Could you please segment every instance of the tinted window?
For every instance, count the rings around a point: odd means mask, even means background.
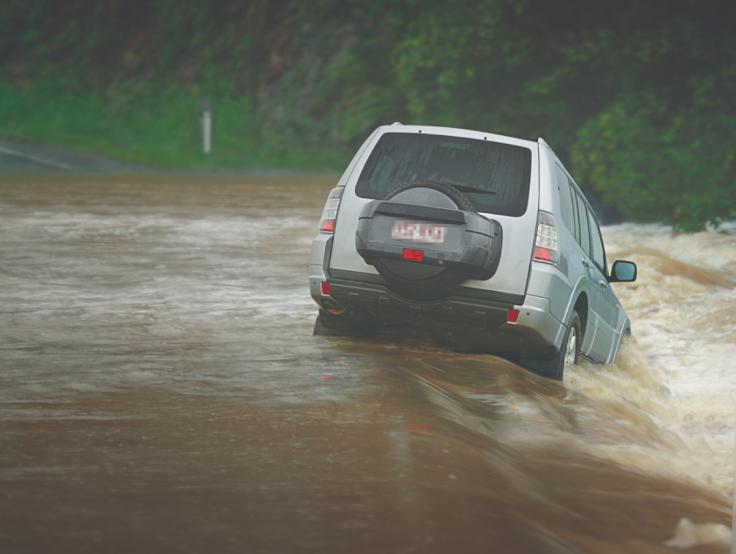
[[[584,252],[590,257],[590,242],[586,207],[584,202],[580,196],[576,194],[578,213],[578,219],[580,227],[580,237],[579,242]]]
[[[589,223],[591,231],[591,257],[593,261],[604,275],[606,275],[605,258],[604,248],[599,228],[595,219],[592,214],[593,213],[588,212]]]
[[[572,193],[566,176],[560,168],[555,164],[557,187],[558,189],[561,215],[563,222],[573,235],[575,235],[575,219],[573,207]]]
[[[467,195],[479,211],[512,216],[522,215],[526,210],[530,186],[531,152],[528,148],[488,141],[435,135],[402,133],[385,133],[371,153],[359,178],[356,190],[357,195],[364,198],[383,199],[396,188],[409,184],[435,182],[454,186]]]

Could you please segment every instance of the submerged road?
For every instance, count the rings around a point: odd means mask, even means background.
[[[548,382],[498,357],[454,353],[428,343],[317,337],[311,335],[316,309],[307,293],[306,276],[309,247],[330,179],[172,179],[47,177],[15,177],[0,184],[0,552],[355,552],[612,552],[665,552],[683,517],[699,525],[694,552],[727,552],[734,451],[736,328],[736,236],[711,233],[673,238],[664,229],[625,225],[604,230],[612,249],[640,263],[640,283],[618,291],[631,315],[638,343],[629,346],[616,367],[582,365],[570,371],[564,383]],[[694,252],[689,265],[670,253]]]

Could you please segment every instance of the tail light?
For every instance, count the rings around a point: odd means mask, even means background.
[[[335,187],[329,194],[322,213],[319,225],[319,231],[322,233],[330,234],[334,233],[336,223],[336,219],[344,187]]]
[[[329,296],[331,292],[331,286],[329,282],[327,281],[322,281],[321,284],[321,291],[323,296]]]
[[[555,221],[552,215],[547,212],[539,211],[538,216],[537,228],[533,256],[534,261],[544,262],[554,264],[559,263],[559,242],[558,233]]]

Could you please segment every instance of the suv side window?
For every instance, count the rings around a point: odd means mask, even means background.
[[[566,176],[559,166],[555,163],[555,178],[559,194],[560,209],[562,218],[565,225],[573,235],[576,235],[575,214],[574,216],[572,193]]]
[[[586,208],[585,203],[581,196],[576,193],[575,194],[577,201],[577,207],[578,219],[580,227],[580,235],[579,242],[586,255],[590,256],[590,241],[589,228]]]
[[[591,232],[591,257],[596,266],[597,266],[603,275],[607,275],[607,272],[604,247],[598,224],[591,211],[588,211],[588,216]]]
[[[571,201],[573,209],[574,219],[574,232],[575,240],[580,244],[580,224],[577,205],[576,198],[576,194],[573,186],[568,180],[568,187],[571,193]]]

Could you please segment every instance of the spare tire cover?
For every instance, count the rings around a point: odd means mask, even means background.
[[[432,263],[420,263],[403,259],[395,255],[382,255],[374,250],[361,249],[361,236],[356,236],[358,250],[367,262],[373,265],[384,279],[389,289],[400,296],[417,300],[435,300],[448,296],[461,283],[470,278],[479,278],[478,269],[467,265],[452,264],[450,260],[439,259]],[[496,227],[497,252],[492,253],[490,246],[493,238],[480,236],[488,240],[488,253],[497,259],[500,254],[500,225],[496,222],[492,222],[477,214],[471,201],[458,190],[450,186],[433,183],[406,185],[388,194],[385,200],[374,202],[385,205],[389,201],[397,214],[401,213],[402,206],[410,214],[416,211],[416,207],[438,208],[437,213],[456,216],[463,225],[443,225],[453,230],[447,232],[447,242],[457,245],[459,241],[453,240],[460,231],[455,230],[461,226],[463,234],[467,226],[468,212],[485,224],[493,223]],[[420,243],[415,248],[428,248],[441,249],[442,245],[429,244],[425,245]],[[391,215],[389,223],[381,222],[384,227],[403,218],[399,215]],[[360,235],[365,220],[361,219],[358,232]],[[382,232],[389,236],[391,232],[384,228]],[[380,224],[374,218],[370,224]],[[412,221],[411,214],[404,218]],[[482,278],[490,277],[487,271]],[[371,211],[370,204],[364,212]]]

